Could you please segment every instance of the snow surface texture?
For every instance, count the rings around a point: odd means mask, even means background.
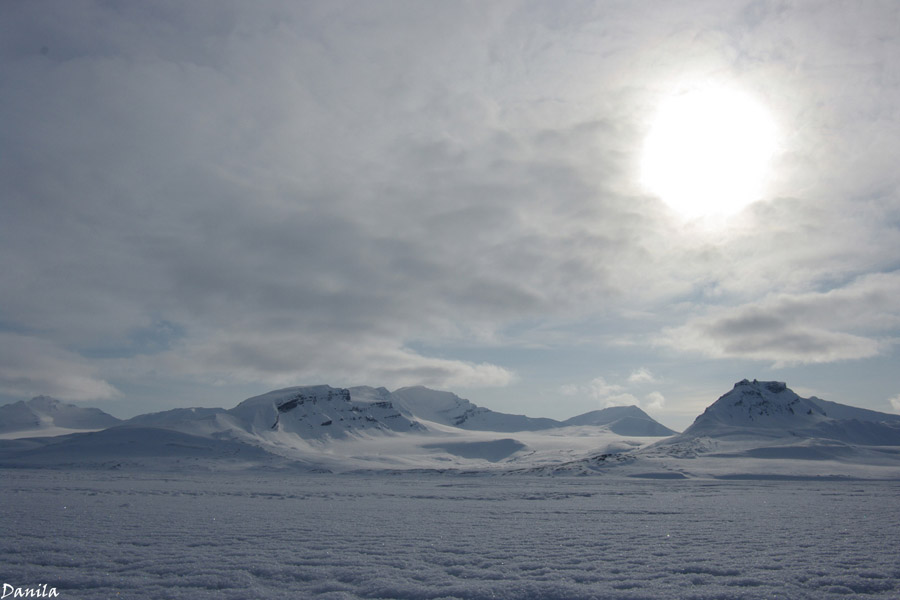
[[[512,477],[304,475],[254,473],[191,475],[2,470],[3,518],[0,522],[0,579],[14,585],[50,584],[65,599],[244,599],[248,598],[550,600],[669,598],[688,599],[894,599],[900,596],[900,567],[896,553],[900,530],[900,485],[896,482],[647,481],[615,477],[575,478]]]

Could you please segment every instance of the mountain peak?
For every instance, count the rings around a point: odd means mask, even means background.
[[[74,406],[65,404],[61,401],[48,395],[39,395],[32,398],[26,402],[27,406],[38,409],[50,409],[65,405],[68,406]]]
[[[568,419],[561,424],[565,426],[581,426],[585,425],[598,426],[605,426],[608,430],[621,435],[650,436],[667,436],[677,433],[657,422],[638,406],[634,405],[628,406],[614,406],[588,412]]]
[[[900,445],[900,417],[813,398],[802,398],[793,391],[783,382],[750,380],[745,379],[736,383],[732,390],[722,396],[702,413],[686,431],[671,443],[688,438],[704,437],[746,439],[770,438],[789,438],[793,440],[817,438],[830,439],[851,443],[890,445]]]
[[[745,379],[736,383],[733,389],[722,396],[699,416],[686,433],[723,425],[727,426],[778,429],[809,425],[815,424],[825,418],[824,412],[819,406],[809,399],[802,398],[788,388],[784,382],[749,380]]]
[[[748,379],[744,379],[734,384],[734,389],[742,388],[761,389],[765,390],[771,393],[776,394],[786,391],[790,391],[787,387],[785,382],[773,381],[763,381],[761,382],[755,379],[751,383]]]

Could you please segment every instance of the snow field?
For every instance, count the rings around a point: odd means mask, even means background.
[[[900,530],[899,483],[863,481],[649,481],[607,476],[576,478],[412,475],[308,475],[265,473],[169,474],[3,470],[1,491],[0,579],[15,586],[47,584],[58,589],[61,599],[314,598],[467,599],[586,599],[897,598],[900,594],[900,567],[896,553]]]

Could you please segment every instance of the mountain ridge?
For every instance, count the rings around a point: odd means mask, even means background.
[[[614,406],[587,412],[562,421],[550,418],[538,418],[499,412],[475,405],[451,392],[432,390],[423,386],[396,389],[392,394],[400,399],[400,405],[417,417],[467,430],[508,432],[525,431],[536,431],[576,426],[590,426],[603,427],[620,435],[659,437],[673,435],[675,431],[659,423],[637,406]]]
[[[278,389],[246,399],[230,409],[220,408],[179,408],[141,414],[126,420],[120,420],[97,409],[87,408],[82,409],[45,396],[0,406],[0,410],[12,415],[17,412],[23,412],[22,417],[0,419],[0,425],[7,425],[0,432],[31,431],[40,427],[41,417],[24,407],[52,403],[70,407],[93,414],[103,413],[108,419],[90,423],[92,427],[70,427],[74,429],[98,429],[121,424],[163,426],[176,429],[183,424],[203,419],[215,419],[217,415],[246,415],[246,407],[253,403],[267,402],[292,393],[311,395],[309,404],[316,405],[312,400],[318,392],[328,396],[328,390],[346,390],[350,395],[350,403],[363,402],[353,410],[350,404],[343,408],[358,413],[368,404],[393,409],[409,421],[427,421],[471,431],[521,432],[579,426],[605,427],[614,434],[657,437],[671,435],[677,432],[658,422],[637,406],[616,406],[591,411],[563,420],[498,412],[475,404],[451,392],[431,389],[423,386],[400,387],[392,392],[383,387],[359,386],[338,389],[328,385],[310,385]],[[334,414],[329,415],[322,412],[323,405],[319,405],[320,410],[311,412],[322,416],[319,426],[330,419],[335,424]],[[340,414],[337,418],[353,421],[353,415]],[[309,405],[306,405],[306,415],[310,417]],[[361,429],[373,429],[361,423]],[[316,434],[315,427],[306,432]],[[288,412],[288,408],[282,407],[281,412]],[[392,414],[389,418],[400,418]]]
[[[217,470],[263,468],[340,472],[401,471],[530,473],[538,475],[616,473],[622,476],[662,479],[693,477],[900,477],[900,416],[797,395],[783,383],[742,380],[708,407],[685,432],[655,441],[629,439],[646,433],[634,426],[652,423],[638,407],[617,407],[589,412],[559,423],[549,418],[536,423],[551,428],[516,431],[514,437],[505,432],[477,429],[488,424],[536,424],[529,417],[493,412],[452,394],[423,388],[402,388],[398,394],[375,387],[335,388],[326,385],[286,388],[246,399],[230,409],[186,408],[141,415],[101,431],[53,437],[0,440],[0,465],[8,467],[198,469]],[[632,426],[631,433],[616,433],[619,425]],[[465,430],[445,422],[469,426]],[[417,412],[433,419],[416,417]]]

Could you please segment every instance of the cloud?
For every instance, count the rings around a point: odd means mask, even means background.
[[[5,322],[54,344],[99,357],[152,352],[132,342],[156,323],[169,323],[179,335],[151,351],[165,356],[150,361],[135,357],[134,366],[163,364],[200,378],[269,382],[325,377],[455,385],[502,385],[513,377],[511,367],[425,356],[408,348],[415,343],[484,339],[516,321],[584,314],[627,288],[614,272],[638,246],[618,223],[633,211],[634,200],[607,189],[623,158],[616,148],[595,145],[612,125],[596,112],[556,113],[546,123],[520,111],[500,110],[509,92],[489,86],[496,70],[488,42],[502,32],[507,9],[487,11],[445,7],[439,11],[372,9],[364,36],[351,19],[333,18],[331,10],[288,4],[273,12],[271,23],[239,5],[222,7],[213,17],[189,8],[154,11],[92,4],[80,11],[36,17],[25,4],[10,13],[0,75],[17,84],[4,87],[0,101],[18,116],[3,132],[17,152],[0,166],[5,184],[0,266],[16,284],[0,287]],[[432,68],[443,61],[450,72]]]
[[[665,398],[662,393],[655,391],[648,393],[645,397],[643,402],[625,386],[608,382],[604,377],[597,377],[586,384],[567,384],[560,387],[560,393],[569,396],[584,396],[592,399],[602,407],[639,405],[651,410],[661,410],[665,404]],[[643,367],[634,371],[628,379],[629,383],[638,385],[652,381],[652,376],[648,370]]]
[[[603,377],[597,377],[590,381],[587,387],[588,393],[590,396],[598,400],[606,400],[606,399],[620,394],[624,389],[622,386],[608,383]]]
[[[896,413],[900,414],[900,394],[889,399],[889,402],[893,408]]]
[[[647,394],[646,399],[646,409],[655,411],[662,410],[665,404],[665,398],[662,393],[655,391]]]
[[[684,351],[697,352],[715,358],[742,358],[772,362],[776,366],[795,364],[823,363],[872,357],[886,351],[893,343],[888,334],[900,328],[900,271],[860,277],[845,286],[828,291],[799,294],[772,294],[758,302],[731,307],[712,309],[705,315],[691,319],[682,326],[666,329],[658,343]]]
[[[152,359],[154,363],[162,365],[170,372],[219,384],[263,382],[276,386],[290,385],[298,381],[329,382],[342,385],[364,384],[373,382],[393,388],[411,385],[427,385],[435,387],[495,387],[508,385],[516,376],[512,371],[492,364],[428,357],[401,346],[389,345],[385,339],[335,335],[310,336],[249,331],[233,337],[231,333],[215,336],[203,343],[193,343]]]
[[[621,385],[608,383],[603,377],[596,377],[586,384],[568,384],[561,386],[560,392],[569,396],[585,396],[594,400],[604,407],[620,405],[624,405],[636,403],[634,396],[625,392],[625,388]]]
[[[662,410],[665,405],[665,397],[660,391],[653,391],[645,395],[643,402],[625,386],[608,382],[604,377],[597,377],[586,384],[567,384],[560,387],[560,393],[569,396],[582,396],[590,398],[603,408],[615,406],[642,406],[648,410],[655,411]],[[628,383],[638,385],[654,381],[648,369],[640,368],[632,372],[628,379]]]
[[[0,103],[10,115],[2,130],[5,151],[0,166],[4,214],[0,222],[1,330],[25,332],[65,364],[58,385],[70,388],[73,372],[95,383],[153,376],[162,390],[169,375],[202,381],[271,384],[340,380],[374,384],[503,385],[526,375],[509,353],[488,363],[465,351],[487,343],[556,348],[617,343],[631,334],[665,327],[668,346],[715,356],[753,357],[786,363],[872,356],[890,343],[875,323],[898,317],[894,300],[859,296],[872,316],[816,292],[867,270],[890,270],[900,238],[896,199],[896,81],[883,75],[896,55],[888,9],[875,3],[846,14],[829,8],[728,6],[712,11],[704,4],[661,4],[649,13],[630,4],[532,5],[278,3],[156,6],[85,2],[49,10],[39,2],[6,5],[0,25]],[[771,200],[747,211],[721,236],[698,236],[670,224],[660,202],[638,189],[634,172],[650,113],[680,76],[735,78],[760,93],[782,124],[798,124],[783,150]],[[574,388],[599,402],[633,401],[626,387],[595,381]],[[652,373],[638,368],[625,384],[652,384]],[[41,353],[30,353],[28,373],[40,373]]]
[[[628,378],[628,382],[633,384],[642,383],[651,383],[657,380],[650,370],[644,367],[641,367],[631,372]]]
[[[112,385],[97,376],[96,369],[80,356],[40,339],[30,336],[6,333],[0,333],[0,392],[13,396],[30,398],[39,395],[49,395],[67,400],[101,400],[115,397],[120,394]]]

